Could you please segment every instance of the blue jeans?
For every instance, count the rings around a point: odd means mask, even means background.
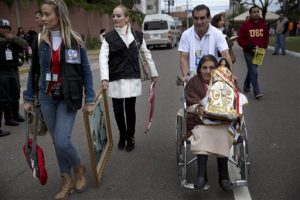
[[[261,93],[260,92],[258,81],[258,77],[257,66],[258,65],[252,64],[253,55],[251,53],[247,52],[244,51],[244,56],[248,70],[247,73],[244,83],[244,91],[249,91],[250,89],[250,84],[252,85],[254,94],[255,96]]]
[[[77,112],[66,112],[66,103],[62,100],[55,100],[50,96],[46,94],[40,92],[39,96],[39,100],[41,105],[41,111],[43,115],[44,119],[52,138],[55,149],[56,155],[61,173],[71,173],[71,167],[79,166],[80,160],[78,155],[70,140],[71,138],[72,129],[76,116]]]
[[[279,54],[279,49],[281,49],[282,54],[285,54],[286,52],[285,38],[285,34],[280,33],[276,33],[275,36],[275,53]]]

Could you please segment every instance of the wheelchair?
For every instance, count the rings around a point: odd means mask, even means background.
[[[185,140],[186,128],[186,107],[187,109],[184,92],[181,99],[184,107],[179,109],[176,116],[176,150],[177,162],[178,174],[181,186],[181,187],[189,189],[195,189],[193,183],[188,183],[187,173],[188,167],[198,159],[195,155],[190,159],[188,156],[188,147],[190,150],[190,141],[186,138]],[[233,144],[230,153],[228,160],[233,166],[235,172],[236,171],[234,178],[230,172],[231,181],[234,187],[239,186],[247,186],[248,182],[248,177],[250,170],[249,153],[246,124],[244,116],[240,120],[240,125],[239,132],[242,138],[243,138],[242,142]],[[185,84],[178,76],[177,81],[177,85],[185,88]],[[210,185],[206,184],[203,189],[209,189]]]

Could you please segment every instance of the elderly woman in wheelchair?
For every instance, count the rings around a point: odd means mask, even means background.
[[[222,189],[226,191],[232,190],[233,186],[230,180],[228,170],[228,159],[231,147],[234,142],[241,142],[241,139],[237,133],[236,129],[238,125],[239,113],[237,110],[241,110],[241,108],[247,101],[242,94],[238,92],[236,84],[228,65],[226,68],[226,63],[222,59],[219,65],[214,56],[210,55],[204,55],[199,63],[196,75],[190,79],[185,88],[185,94],[187,107],[186,110],[187,136],[191,146],[192,153],[197,155],[198,171],[198,175],[194,183],[194,188],[202,190],[208,181],[207,176],[207,163],[208,155],[213,155],[217,157],[218,170],[219,176],[219,184]],[[238,97],[242,101],[240,106],[236,104],[240,101],[236,101]]]

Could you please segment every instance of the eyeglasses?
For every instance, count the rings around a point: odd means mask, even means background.
[[[200,20],[199,19],[203,20],[207,18],[206,16],[203,16],[199,17],[192,17],[196,20]]]

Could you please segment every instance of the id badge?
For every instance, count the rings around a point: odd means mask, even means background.
[[[197,68],[198,66],[200,61],[203,56],[203,51],[201,50],[196,50],[195,53],[195,64]]]
[[[5,54],[6,56],[6,60],[13,60],[13,55],[11,50],[10,49],[6,49]]]
[[[81,64],[81,61],[80,50],[74,49],[68,49],[66,50],[65,51],[65,55],[66,63],[75,64]]]
[[[46,81],[57,81],[58,79],[58,74],[56,74],[46,73]]]

